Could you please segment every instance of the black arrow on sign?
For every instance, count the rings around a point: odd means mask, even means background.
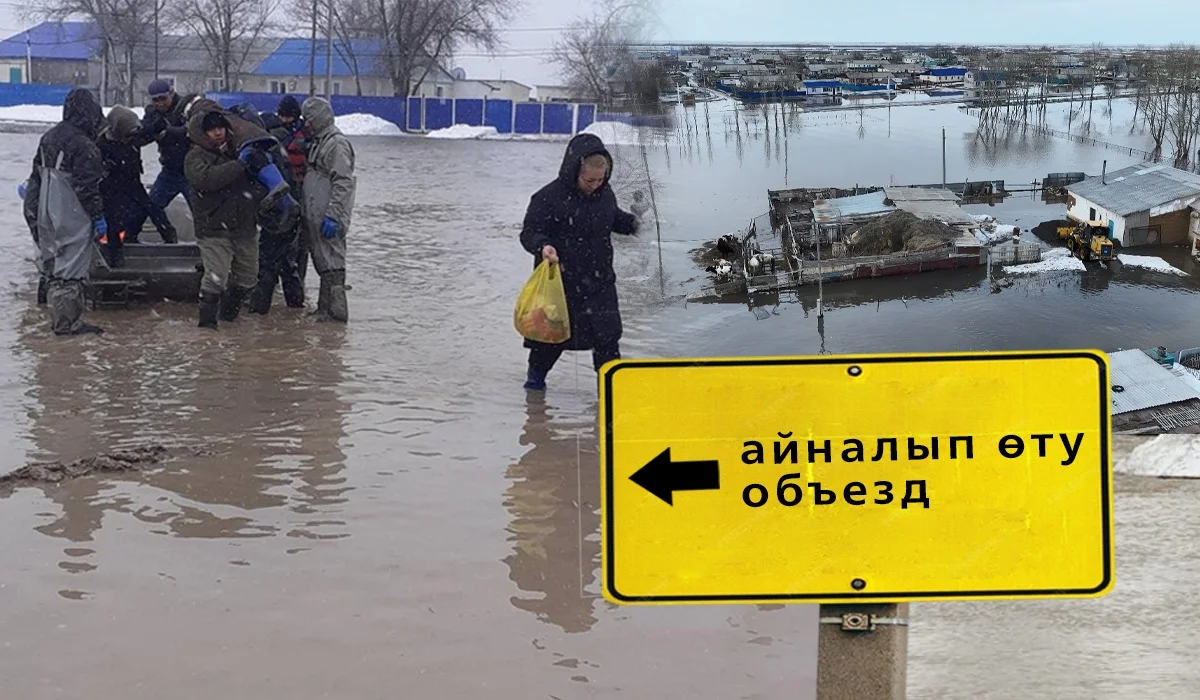
[[[680,491],[715,490],[719,489],[719,464],[717,460],[697,461],[671,461],[671,448],[667,448],[632,475],[631,480],[668,504],[673,506],[673,492]]]

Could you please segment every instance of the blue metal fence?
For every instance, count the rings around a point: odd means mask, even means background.
[[[644,121],[627,115],[599,115],[594,104],[519,102],[508,100],[478,99],[366,97],[333,95],[331,103],[336,114],[361,113],[371,114],[396,124],[407,131],[426,132],[458,125],[494,127],[500,134],[544,134],[567,135],[579,132],[597,120],[620,121],[637,125],[657,125],[654,119]],[[267,93],[228,93],[208,93],[209,97],[227,107],[242,102],[249,102],[261,111],[274,111],[282,95]],[[302,102],[306,95],[293,95]]]
[[[0,106],[33,105],[62,105],[68,93],[72,90],[74,86],[60,85],[48,85],[32,83],[0,83]]]
[[[580,132],[596,121],[619,121],[636,126],[664,126],[669,124],[663,117],[648,117],[614,113],[600,114],[595,104],[519,102],[511,100],[476,99],[368,97],[335,94],[330,102],[336,114],[364,113],[379,117],[411,132],[427,132],[459,124],[494,127],[498,133],[530,135],[541,134],[568,135]],[[32,84],[0,84],[0,106],[27,104],[42,105],[62,105],[72,86]],[[226,107],[248,102],[261,112],[274,112],[283,94],[252,92],[208,92],[206,96]],[[293,97],[302,103],[307,95],[297,93]]]

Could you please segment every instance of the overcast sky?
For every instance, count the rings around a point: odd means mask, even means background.
[[[856,0],[850,13],[842,3],[789,0],[659,0],[661,22],[654,30],[654,39],[677,42],[851,42],[1038,44],[1085,44],[1098,41],[1109,45],[1164,44],[1175,42],[1200,43],[1200,2],[1189,0],[977,0],[922,0],[918,3],[889,0]],[[546,62],[556,34],[576,16],[591,13],[596,4],[558,0],[524,0],[524,10],[504,35],[507,44],[494,58],[477,49],[464,48],[452,64],[464,68],[470,78],[509,78],[533,85],[559,82],[557,67]],[[0,34],[7,36],[21,31],[24,25],[15,12],[17,0],[0,0]]]

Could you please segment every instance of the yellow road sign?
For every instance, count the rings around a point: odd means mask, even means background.
[[[1111,392],[1107,356],[1098,351],[1039,351],[1029,352],[616,361],[602,368],[601,421],[603,595],[614,603],[884,602],[1103,596],[1112,589],[1115,574],[1111,495]]]

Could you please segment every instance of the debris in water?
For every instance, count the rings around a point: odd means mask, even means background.
[[[898,211],[872,220],[847,237],[848,248],[847,253],[852,256],[875,255],[902,252],[919,252],[939,249],[948,246],[961,235],[956,229],[941,221],[920,218],[907,211]]]
[[[741,259],[742,246],[738,237],[733,234],[726,234],[711,242],[706,242],[702,248],[691,251],[694,262],[703,267],[718,265],[723,260],[736,260]]]
[[[162,461],[168,451],[161,444],[127,451],[116,452],[78,459],[68,463],[58,461],[33,463],[0,476],[0,487],[12,487],[37,483],[58,483],[66,480],[97,473],[106,473],[140,471],[148,465]]]

